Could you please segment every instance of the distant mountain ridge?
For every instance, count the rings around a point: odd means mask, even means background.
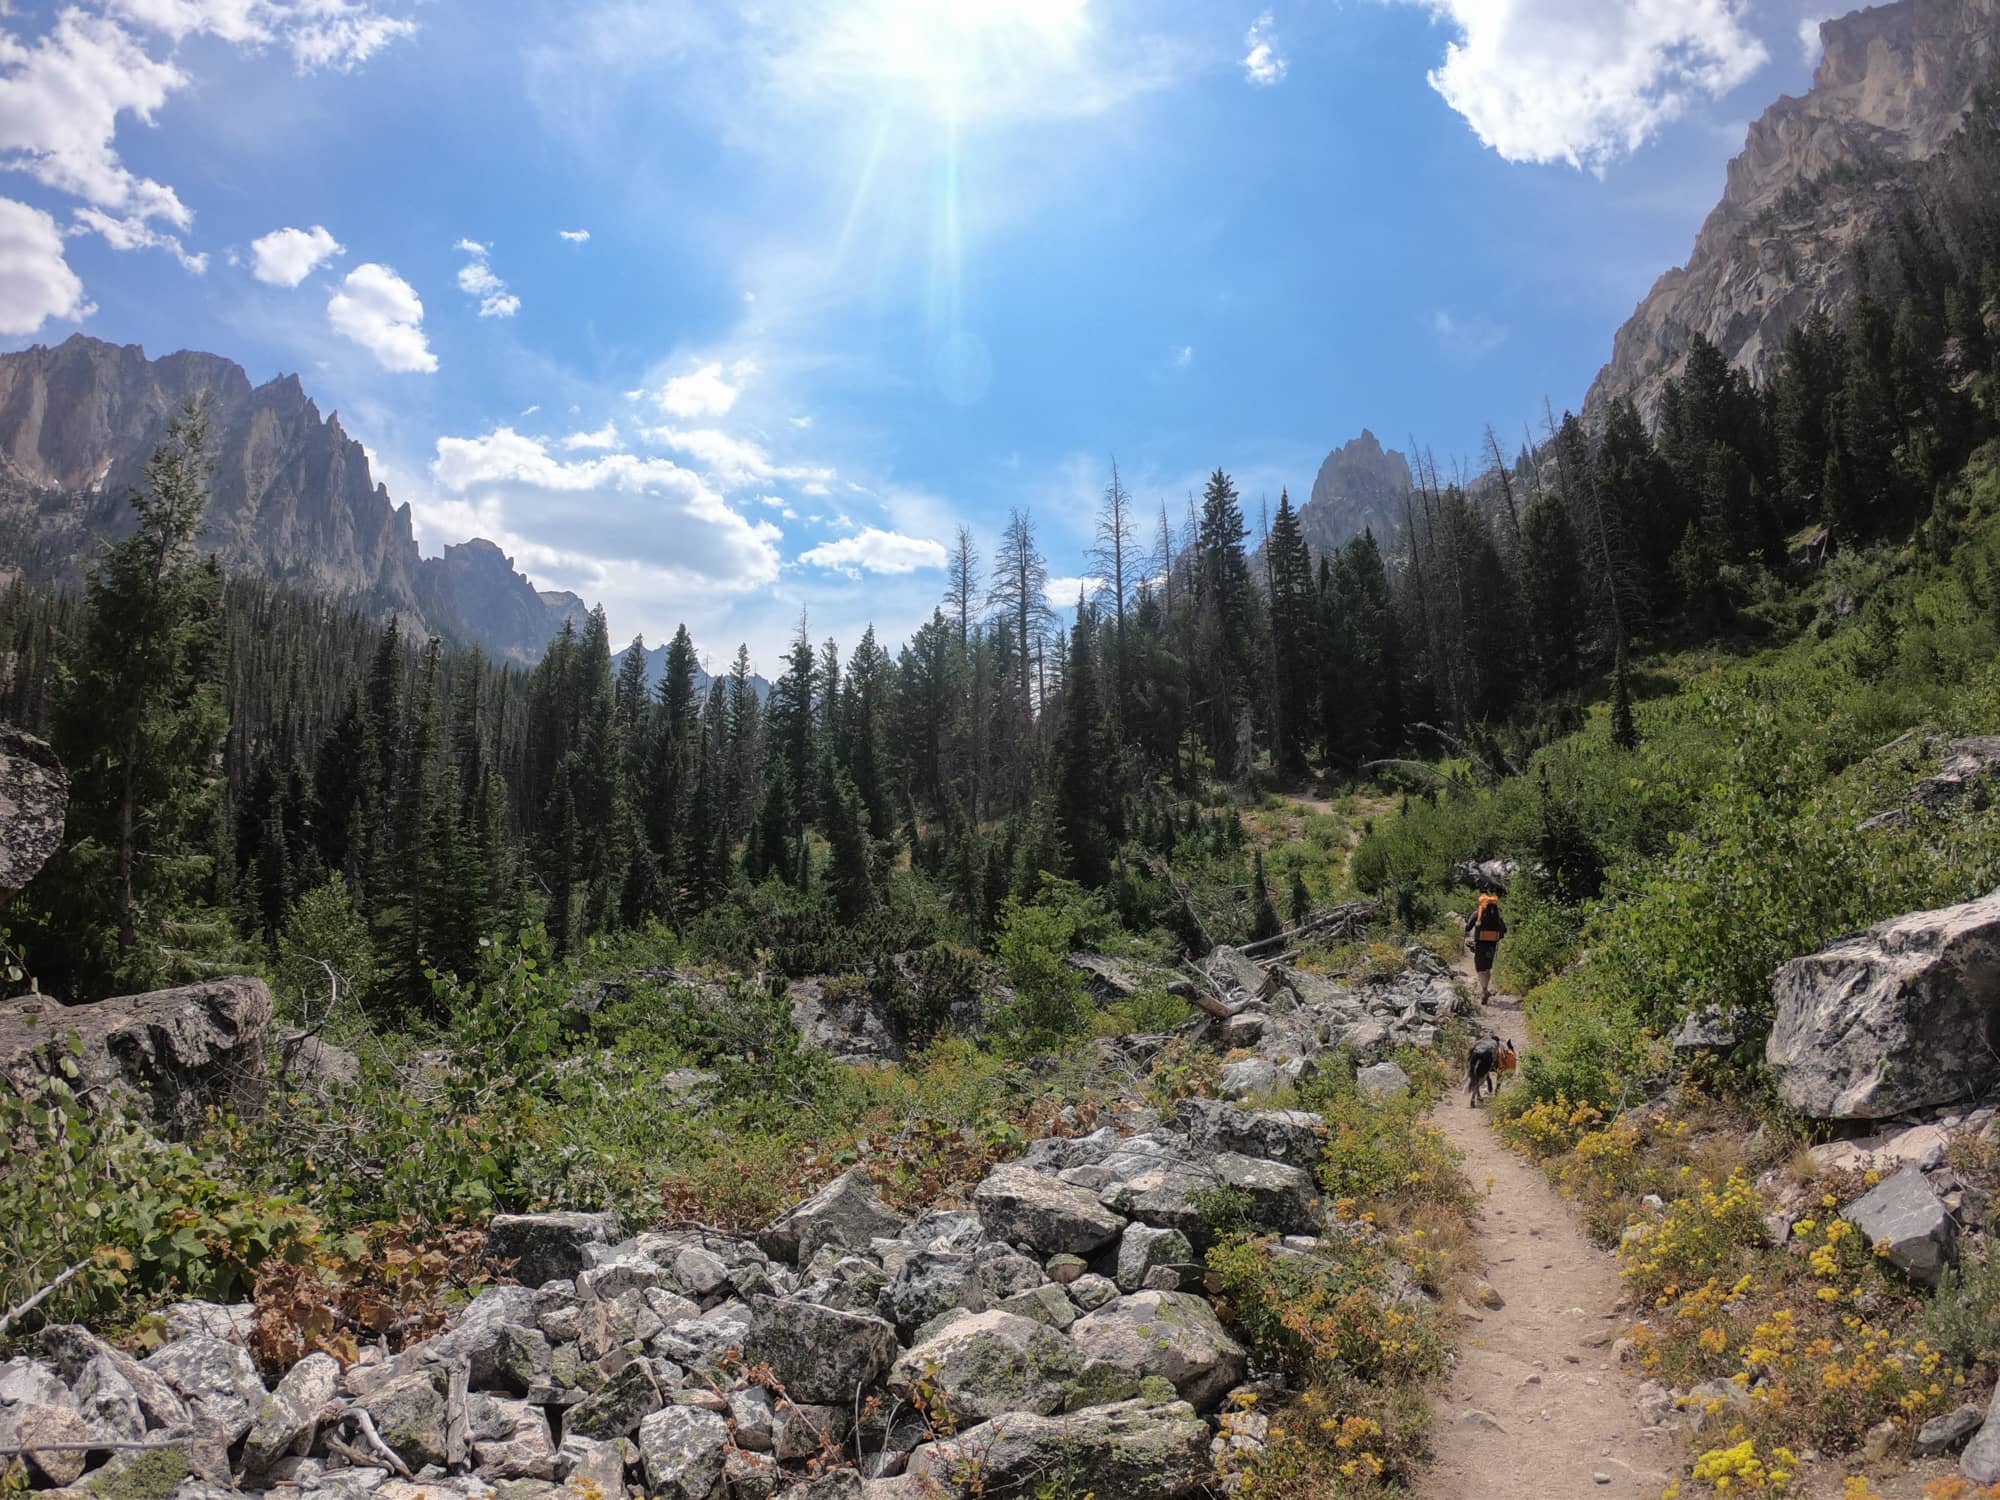
[[[1778,99],[1749,129],[1744,151],[1730,163],[1724,195],[1701,228],[1687,263],[1664,274],[1615,337],[1612,356],[1590,388],[1584,414],[1597,421],[1613,398],[1630,394],[1648,417],[1655,413],[1665,380],[1677,371],[1694,334],[1704,335],[1734,362],[1760,378],[1776,367],[1787,329],[1816,309],[1838,315],[1854,296],[1854,252],[1883,244],[1907,202],[1912,167],[1935,155],[1957,129],[1977,87],[2000,57],[2000,0],[1899,0],[1824,22],[1823,54],[1808,94]]]
[[[373,479],[366,450],[341,428],[337,414],[323,417],[294,374],[253,387],[242,367],[217,355],[184,351],[150,361],[138,345],[118,346],[79,334],[54,347],[40,345],[0,357],[0,582],[11,572],[72,580],[96,538],[128,535],[134,524],[128,502],[173,413],[190,397],[207,397],[215,469],[203,540],[226,567],[398,617],[414,628],[518,662],[536,661],[566,619],[580,619],[589,606],[573,593],[539,593],[494,543],[480,538],[446,547],[439,558],[423,558],[415,542],[410,510]]]

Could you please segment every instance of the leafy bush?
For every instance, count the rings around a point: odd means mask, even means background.
[[[247,1297],[260,1263],[311,1241],[321,1228],[316,1217],[288,1199],[246,1185],[235,1177],[227,1157],[209,1157],[182,1145],[164,1145],[113,1111],[92,1112],[79,1101],[67,1081],[58,1077],[24,1096],[0,1087],[0,1224],[7,1225],[7,1248],[0,1260],[0,1307],[15,1306],[72,1266],[84,1267],[30,1317],[44,1322],[86,1317],[126,1320],[157,1298],[186,1296],[233,1302]]]
[[[1072,882],[1050,879],[1033,902],[1010,896],[1002,909],[995,950],[1017,998],[997,1019],[996,1030],[1004,1048],[1017,1057],[1054,1050],[1087,1031],[1091,1001],[1083,975],[1068,962],[1071,952],[1096,945],[1111,925],[1110,915],[1099,901]]]

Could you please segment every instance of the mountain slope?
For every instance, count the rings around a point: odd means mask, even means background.
[[[1330,452],[1317,473],[1309,501],[1300,509],[1299,520],[1305,539],[1317,551],[1333,552],[1365,530],[1372,530],[1379,541],[1387,541],[1400,527],[1404,501],[1412,486],[1411,470],[1404,455],[1393,449],[1385,450],[1373,432],[1364,428],[1360,435]]]
[[[1585,414],[1599,418],[1610,400],[1629,393],[1649,416],[1695,333],[1705,336],[1734,362],[1760,376],[1776,364],[1787,328],[1816,309],[1839,313],[1855,293],[1855,252],[1882,243],[1907,201],[1910,168],[1934,155],[1955,130],[1977,86],[2000,55],[2000,0],[1901,0],[1823,23],[1824,52],[1811,90],[1802,98],[1783,97],[1750,127],[1744,151],[1730,163],[1724,196],[1701,228],[1687,264],[1664,274],[1615,338],[1613,355],[1590,389]]]
[[[397,505],[372,476],[366,450],[306,395],[296,375],[253,387],[241,366],[215,355],[183,351],[150,361],[142,349],[75,335],[60,345],[0,355],[0,581],[11,571],[71,580],[96,538],[128,535],[134,523],[127,498],[142,485],[144,466],[182,402],[203,395],[210,406],[215,467],[203,541],[228,568],[361,605],[507,659],[534,661],[565,618],[580,617],[587,606],[573,594],[539,594],[492,542],[473,540],[426,560],[417,551],[409,505]]]

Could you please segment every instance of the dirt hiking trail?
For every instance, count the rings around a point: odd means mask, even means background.
[[[1613,1257],[1590,1243],[1562,1198],[1540,1172],[1505,1146],[1491,1128],[1488,1109],[1471,1107],[1461,1080],[1441,1101],[1431,1117],[1464,1156],[1464,1171],[1483,1199],[1472,1230],[1486,1278],[1505,1305],[1468,1308],[1451,1381],[1436,1403],[1435,1463],[1416,1493],[1424,1500],[1562,1500],[1595,1495],[1614,1500],[1657,1500],[1683,1460],[1677,1440],[1642,1425],[1633,1403],[1634,1380],[1614,1366],[1609,1349],[1629,1318],[1617,1310],[1621,1287]],[[1525,1019],[1516,1001],[1497,995],[1474,1018],[1483,1028],[1525,1045]],[[1471,983],[1469,960],[1460,975]]]

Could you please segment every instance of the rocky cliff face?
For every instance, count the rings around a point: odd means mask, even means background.
[[[1739,366],[1760,377],[1776,365],[1787,328],[1816,309],[1837,313],[1853,292],[1853,251],[1880,238],[1893,222],[1911,166],[1933,156],[1955,131],[1976,85],[2000,54],[2000,0],[1900,0],[1825,22],[1824,53],[1811,90],[1803,98],[1782,98],[1751,126],[1743,153],[1731,162],[1723,198],[1704,224],[1687,264],[1663,275],[1615,339],[1613,356],[1591,387],[1585,413],[1598,417],[1611,399],[1632,394],[1647,414],[1655,410],[1664,381],[1677,370],[1693,334],[1703,334]]]
[[[1360,436],[1332,451],[1319,469],[1308,503],[1301,509],[1299,518],[1306,541],[1317,551],[1332,551],[1371,528],[1379,541],[1385,541],[1400,528],[1403,504],[1413,482],[1406,457],[1396,450],[1385,450],[1372,432],[1364,429]]]
[[[420,559],[408,504],[399,506],[372,476],[366,450],[308,398],[296,376],[282,376],[254,389],[240,366],[214,355],[184,351],[150,361],[142,350],[76,335],[61,344],[0,356],[0,582],[10,570],[70,579],[96,538],[128,535],[134,521],[127,499],[143,485],[143,469],[176,409],[190,397],[205,396],[210,406],[215,469],[203,540],[227,568],[361,604],[506,658],[532,662],[565,618],[585,608],[576,595],[540,595],[495,545],[479,539],[447,550],[443,558]]]

